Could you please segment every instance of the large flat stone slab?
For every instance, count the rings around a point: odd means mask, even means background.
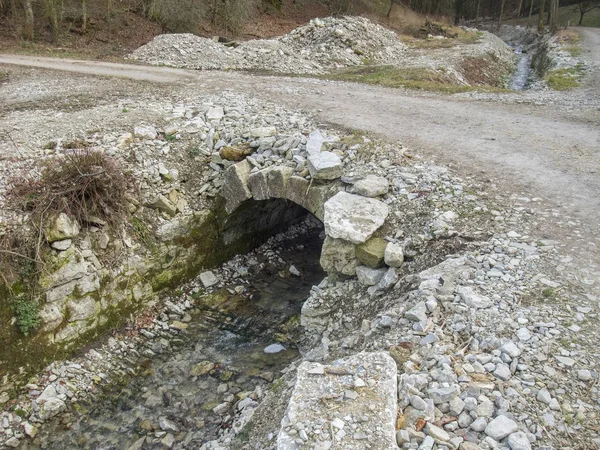
[[[365,242],[383,225],[389,213],[389,209],[387,205],[378,200],[364,197],[344,192],[339,192],[325,203],[324,210],[324,222],[326,234],[331,237],[337,239],[343,239],[358,244]]]
[[[248,180],[252,166],[246,159],[228,168],[225,173],[222,196],[223,195],[226,201],[225,206],[226,211],[230,213],[236,209],[241,203],[253,197],[248,184]]]
[[[386,352],[361,353],[337,361],[330,365],[323,365],[311,362],[303,362],[298,369],[296,383],[278,435],[277,450],[296,450],[301,448],[359,450],[367,448],[378,449],[397,449],[395,435],[395,422],[397,415],[397,370],[396,363]]]
[[[334,153],[330,152],[322,152],[318,153],[309,154],[308,161],[308,167],[312,178],[316,180],[333,180],[341,177],[342,173],[342,161],[340,157]]]

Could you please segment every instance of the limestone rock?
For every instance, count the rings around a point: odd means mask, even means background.
[[[40,279],[40,285],[45,288],[49,289],[65,285],[72,281],[81,279],[87,274],[90,267],[89,263],[85,261],[81,252],[72,247],[66,251],[57,254],[50,267],[58,267],[56,271],[43,275]]]
[[[288,182],[293,172],[293,168],[278,166],[276,167],[270,167],[251,174],[248,179],[248,183],[252,196],[256,200],[266,200],[274,198],[286,198]],[[301,195],[299,192],[298,198]]]
[[[217,120],[221,120],[224,116],[224,111],[223,107],[219,106],[214,106],[209,109],[206,113],[206,119],[209,121]]]
[[[485,434],[498,441],[502,440],[509,435],[516,432],[518,429],[518,425],[512,420],[505,416],[501,415],[490,422],[485,429]]]
[[[336,404],[338,417],[331,417],[330,411],[331,405],[319,400],[332,392],[345,392],[348,377],[340,376],[319,375],[320,370],[315,373],[314,369],[320,369],[318,363],[304,362],[298,367],[296,383],[287,408],[277,440],[277,449],[282,450],[298,449],[296,424],[302,423],[304,427],[320,427],[325,417],[329,418],[331,427],[336,430],[335,448],[347,450],[363,450],[365,446],[364,436],[368,436],[369,446],[374,449],[389,449],[396,448],[396,435],[395,424],[397,417],[397,368],[395,362],[386,352],[361,353],[336,361],[333,367],[325,367],[325,373],[329,369],[337,368],[353,373],[360,369],[360,378],[366,382],[366,386],[360,388],[364,394],[351,401],[341,401]],[[303,447],[325,449],[317,434],[312,433],[306,437]],[[362,422],[354,421],[351,428],[345,418],[354,415],[358,411],[368,411]]]
[[[69,320],[70,322],[88,319],[96,314],[99,310],[98,306],[93,298],[88,296],[80,299],[75,299],[68,302]]]
[[[49,399],[44,403],[40,406],[39,417],[43,420],[47,420],[55,416],[65,409],[66,405],[64,401],[58,398],[54,397]]]
[[[394,268],[388,268],[384,275],[381,279],[378,284],[378,289],[381,290],[386,291],[392,288],[398,281],[399,277]]]
[[[223,189],[222,193],[226,201],[225,208],[228,213],[232,212],[243,202],[253,197],[248,186],[248,180],[252,166],[246,159],[228,168],[225,173]]]
[[[72,241],[71,239],[64,239],[66,240],[56,241],[51,244],[52,248],[59,251],[64,251],[71,247]]]
[[[478,309],[483,309],[491,307],[493,305],[493,301],[489,298],[487,296],[483,296],[476,293],[473,288],[464,286],[460,286],[457,288],[457,292],[467,306]]]
[[[385,264],[391,267],[401,267],[404,261],[403,246],[397,243],[388,243],[385,249],[384,258]]]
[[[173,217],[177,212],[177,208],[176,204],[163,195],[158,195],[153,201],[148,203],[145,205],[149,208],[158,210],[167,214]]]
[[[389,212],[388,206],[378,200],[367,198],[344,192],[339,192],[325,203],[324,212],[324,222],[326,234],[330,237],[337,239],[343,239],[358,244],[365,242],[384,224]]]
[[[252,154],[254,150],[249,146],[245,146],[240,145],[236,146],[223,146],[219,152],[219,155],[224,159],[230,161],[241,161],[248,156]]]
[[[342,173],[342,161],[340,157],[334,153],[330,152],[311,153],[308,157],[308,166],[311,177],[316,180],[333,180],[341,177]]]
[[[373,286],[378,284],[387,271],[385,268],[377,269],[365,266],[356,266],[356,274],[359,281],[364,285],[369,286]]]
[[[262,138],[274,136],[278,133],[275,127],[271,126],[269,127],[260,127],[254,128],[250,130],[250,135],[255,138]]]
[[[356,256],[360,263],[370,267],[377,268],[382,267],[384,260],[384,253],[387,245],[386,241],[379,237],[373,237],[364,243],[357,246],[356,249]]]
[[[507,441],[508,445],[511,450],[530,450],[532,449],[530,441],[527,437],[526,433],[522,432],[516,432],[509,435]]]
[[[46,240],[50,243],[71,239],[79,235],[80,229],[78,223],[70,218],[64,213],[60,213],[59,215],[51,219],[47,224],[44,230]]]
[[[217,284],[219,281],[212,271],[208,271],[201,273],[199,276],[200,280],[204,286],[206,288],[211,287]]]
[[[156,128],[152,126],[139,126],[134,128],[134,135],[139,138],[153,140],[157,138],[158,134]]]
[[[314,130],[316,131],[311,132],[307,140],[306,149],[309,155],[311,154],[315,154],[320,152],[325,139],[319,130]]]
[[[389,190],[389,183],[386,178],[370,174],[354,183],[348,190],[350,193],[360,195],[366,197],[378,197],[387,194]]]
[[[203,361],[193,366],[190,371],[190,376],[200,376],[204,375],[208,373],[215,368],[215,364],[213,362],[209,361]]]
[[[327,236],[324,241],[321,253],[320,263],[322,267],[326,272],[335,273],[340,273],[346,275],[354,275],[356,272],[357,261],[356,259],[355,246],[350,242],[339,239],[334,239]]]

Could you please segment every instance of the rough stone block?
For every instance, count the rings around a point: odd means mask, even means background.
[[[253,197],[248,184],[248,180],[252,166],[246,159],[228,168],[225,173],[222,194],[225,199],[225,208],[228,213],[232,212],[243,202]]]
[[[384,260],[384,255],[387,244],[386,241],[379,237],[373,237],[364,243],[357,246],[356,249],[356,256],[360,263],[370,267],[377,268],[382,267]]]
[[[320,263],[322,267],[326,272],[333,273],[340,273],[346,275],[355,275],[357,263],[354,244],[350,242],[339,239],[335,239],[328,237],[326,237],[322,247]]]
[[[296,383],[282,423],[277,442],[277,450],[294,450],[298,448],[295,424],[301,423],[306,427],[322,430],[322,433],[308,435],[305,444],[306,448],[337,448],[347,450],[364,450],[367,440],[370,447],[376,449],[396,449],[395,426],[397,415],[397,371],[396,362],[386,353],[378,353],[360,353],[325,366],[312,362],[304,362],[298,367]],[[344,400],[336,403],[336,408],[332,408],[330,404],[321,400],[332,392],[345,392],[353,391],[358,395],[350,395]],[[357,411],[361,412],[367,420],[359,422],[347,423],[345,417],[357,415]],[[347,372],[349,375],[333,375],[334,370]],[[332,428],[336,431],[333,440],[329,433]],[[325,442],[317,441],[317,435],[319,440],[329,436]]]
[[[347,240],[356,244],[360,244],[368,240],[384,223],[389,213],[389,209],[387,205],[380,201],[351,194],[344,192],[339,192],[325,203],[324,212],[324,222],[326,234],[333,238]]]
[[[322,152],[318,153],[309,154],[308,161],[308,166],[311,177],[316,180],[333,180],[341,177],[342,173],[342,161],[340,157],[334,153],[330,152]]]

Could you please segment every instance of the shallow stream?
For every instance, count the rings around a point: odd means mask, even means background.
[[[532,58],[530,54],[524,51],[522,47],[520,46],[513,48],[518,59],[516,68],[510,83],[510,89],[519,91],[527,89],[529,83],[532,70],[531,64],[532,62]]]
[[[227,306],[215,308],[199,301],[186,331],[168,343],[169,350],[150,359],[141,358],[137,367],[142,374],[130,378],[106,391],[91,404],[84,404],[59,419],[45,425],[34,441],[26,442],[22,448],[62,450],[74,449],[113,450],[138,449],[198,449],[203,443],[217,438],[220,429],[231,425],[227,418],[233,411],[216,413],[212,410],[229,398],[232,405],[245,396],[257,399],[282,368],[300,355],[293,345],[283,344],[284,350],[277,353],[265,353],[265,347],[278,349],[275,337],[281,326],[297,315],[312,286],[319,283],[324,276],[319,264],[321,241],[318,230],[282,244],[280,264],[269,266],[257,273],[250,272],[252,283],[251,294],[244,297],[221,290],[217,304]],[[288,269],[292,264],[302,275],[293,276]]]

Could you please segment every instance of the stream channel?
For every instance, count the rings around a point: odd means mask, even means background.
[[[224,289],[197,301],[187,330],[169,342],[167,351],[150,358],[142,358],[136,363],[139,374],[106,389],[92,402],[83,403],[66,414],[44,425],[35,440],[26,442],[21,448],[62,450],[73,449],[111,450],[140,449],[199,449],[203,443],[217,438],[220,428],[231,426],[231,411],[218,414],[212,410],[229,397],[232,406],[245,395],[252,397],[267,389],[277,373],[300,355],[293,345],[283,343],[285,350],[268,354],[269,349],[276,351],[282,348],[275,339],[289,323],[294,323],[312,286],[317,284],[326,276],[318,263],[322,244],[321,229],[312,229],[308,233],[277,244],[276,254],[271,250],[241,257],[251,283],[245,295],[232,294]],[[214,308],[215,300],[221,307]]]
[[[531,54],[525,51],[522,46],[512,47],[517,57],[517,64],[510,83],[510,89],[519,91],[526,90],[531,81],[530,78],[532,71],[532,59]]]

